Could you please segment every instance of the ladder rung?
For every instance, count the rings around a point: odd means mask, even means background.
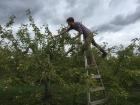
[[[99,91],[105,90],[105,88],[103,87],[98,87],[90,89],[90,91],[94,92]]]
[[[91,102],[90,101],[90,105],[96,105],[105,103],[106,99],[100,99],[102,100],[98,100]]]
[[[101,77],[101,75],[96,75],[92,74],[92,78],[95,79],[100,79]]]

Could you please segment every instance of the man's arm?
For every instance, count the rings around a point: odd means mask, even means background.
[[[71,27],[67,27],[65,28],[57,35],[54,37],[59,37],[59,36],[64,34],[71,30]]]
[[[71,29],[71,27],[67,27],[65,28],[64,28],[62,32],[59,33],[59,35],[61,35],[70,31]]]

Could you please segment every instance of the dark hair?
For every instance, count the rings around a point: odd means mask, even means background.
[[[73,17],[69,17],[69,19],[68,17],[66,21],[69,22],[74,22],[74,18]]]

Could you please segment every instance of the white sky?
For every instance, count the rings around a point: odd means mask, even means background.
[[[50,29],[56,34],[56,30],[58,30],[61,24],[62,24],[66,25],[65,21],[67,17],[71,16],[74,17],[76,21],[82,21],[83,24],[92,30],[98,30],[99,34],[95,37],[95,40],[99,43],[106,42],[110,44],[108,45],[120,45],[118,44],[128,45],[133,38],[140,37],[139,30],[140,32],[140,0],[0,0],[0,24],[3,24],[7,22],[9,16],[12,15],[16,15],[17,24],[16,26],[21,23],[25,23],[27,20],[25,13],[26,9],[31,9],[33,17],[34,17],[37,24],[41,25],[45,24],[49,24]]]

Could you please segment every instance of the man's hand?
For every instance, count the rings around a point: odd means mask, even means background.
[[[59,34],[60,35],[61,35],[68,32],[68,27],[64,28],[63,28]]]

